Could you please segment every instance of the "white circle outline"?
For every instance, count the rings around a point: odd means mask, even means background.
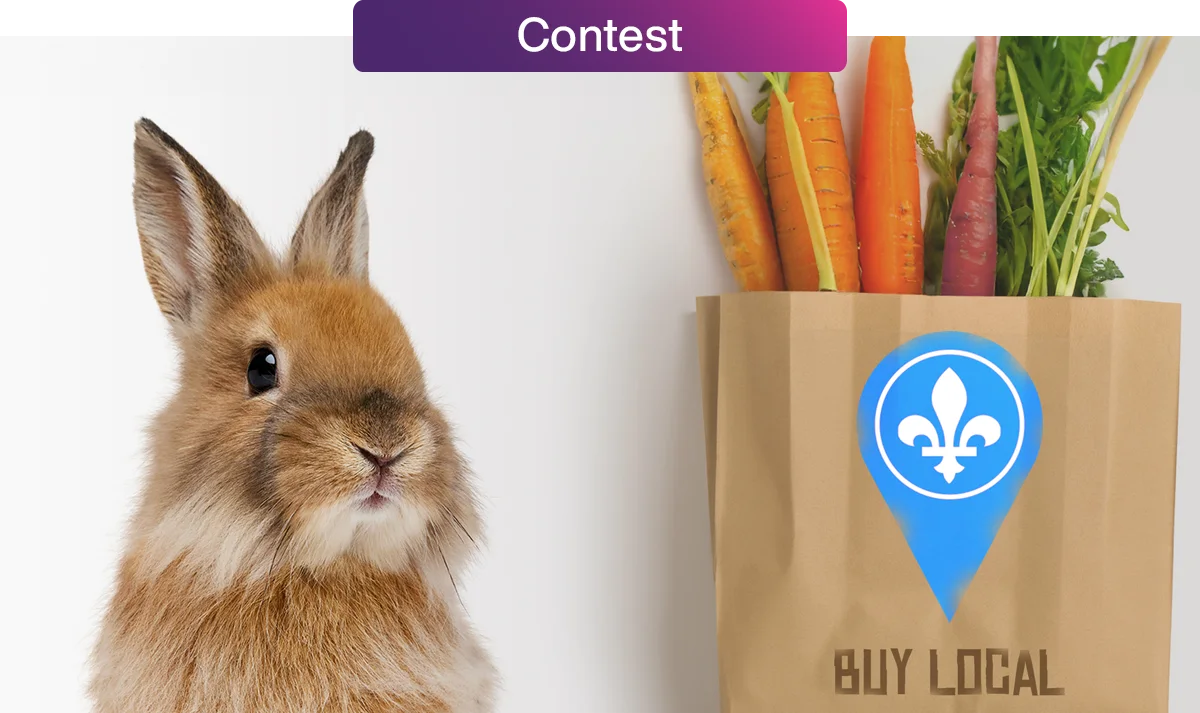
[[[1003,371],[989,360],[975,353],[953,349],[944,349],[924,353],[907,362],[893,374],[883,389],[878,399],[875,416],[875,432],[877,448],[884,462],[893,475],[911,490],[927,497],[940,500],[959,500],[972,497],[988,490],[1004,478],[1011,469],[1021,452],[1025,428],[1025,419],[1022,401],[1013,383]],[[983,364],[999,375],[1012,393],[1018,411],[1018,438],[1013,454],[1009,461],[996,477],[986,484],[966,493],[949,494],[937,493],[926,490],[912,483],[903,476],[891,462],[882,444],[881,423],[881,415],[883,403],[890,389],[898,378],[910,367],[927,359],[940,356],[957,356],[969,358]]]

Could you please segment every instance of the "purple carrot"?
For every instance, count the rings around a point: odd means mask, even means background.
[[[951,208],[946,232],[943,262],[942,291],[943,295],[992,296],[995,292],[997,244],[996,179],[998,127],[995,78],[998,58],[998,37],[977,37],[972,87],[975,97],[965,136],[968,152]]]

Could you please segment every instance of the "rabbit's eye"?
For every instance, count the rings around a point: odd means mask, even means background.
[[[247,379],[251,395],[257,395],[276,387],[277,360],[274,353],[269,348],[258,348],[252,356],[247,371]]]

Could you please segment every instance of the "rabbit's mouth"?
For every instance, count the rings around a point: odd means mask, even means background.
[[[359,507],[364,510],[371,511],[379,510],[391,502],[391,498],[378,490],[376,490],[359,502]]]
[[[364,483],[354,500],[355,508],[361,511],[375,513],[400,503],[400,495],[396,475],[387,468],[378,468],[374,474]]]

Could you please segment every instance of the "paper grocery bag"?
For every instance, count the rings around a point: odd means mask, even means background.
[[[1124,300],[1056,298],[975,298],[809,293],[745,293],[697,301],[723,713],[1003,713],[1167,713],[1180,328],[1180,306]]]

